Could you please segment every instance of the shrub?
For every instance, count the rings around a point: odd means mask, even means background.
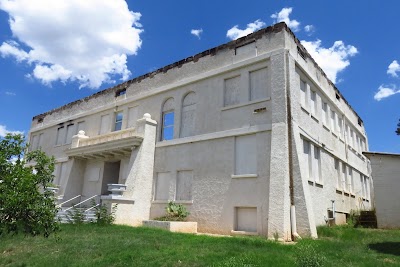
[[[55,219],[58,210],[55,203],[54,192],[46,189],[53,180],[54,164],[55,161],[53,157],[49,157],[43,152],[39,150],[25,153],[27,146],[22,135],[17,135],[7,134],[4,138],[0,138],[0,234],[7,233],[17,233],[21,232],[31,235],[43,235],[47,237],[52,233],[59,230],[59,224]],[[27,166],[26,162],[33,162],[32,166]]]
[[[188,215],[190,215],[190,213],[189,213],[184,205],[175,203],[172,201],[170,201],[167,206],[166,209],[166,215],[162,217],[156,218],[156,220],[165,221],[185,221]]]
[[[115,214],[117,207],[117,205],[115,205],[111,211],[110,213],[105,205],[100,205],[95,207],[96,224],[101,225],[112,225],[115,220]]]

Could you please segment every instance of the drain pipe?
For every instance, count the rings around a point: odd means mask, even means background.
[[[297,233],[296,216],[295,208],[294,193],[293,169],[293,161],[292,156],[293,158],[292,137],[292,121],[291,104],[290,89],[289,60],[289,50],[285,51],[286,57],[286,85],[287,107],[287,115],[288,133],[287,131],[288,137],[288,152],[289,156],[288,160],[289,170],[289,178],[290,200],[290,204],[291,204],[290,208],[291,230],[291,234],[293,242],[297,239],[301,239],[300,235]]]

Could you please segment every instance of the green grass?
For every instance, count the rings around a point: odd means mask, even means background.
[[[294,245],[286,245],[266,240],[260,237],[252,238],[199,236],[186,234],[174,234],[161,230],[146,228],[133,228],[125,226],[69,225],[62,225],[62,229],[57,238],[53,236],[46,239],[42,237],[6,236],[0,237],[0,266],[294,266],[302,259],[312,263],[322,262],[324,266],[400,266],[400,230],[389,231],[368,229],[355,229],[348,227],[319,228],[320,240],[309,240],[305,239]]]

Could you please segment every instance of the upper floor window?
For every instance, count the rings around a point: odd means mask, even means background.
[[[189,92],[184,98],[182,102],[181,121],[181,126],[180,137],[184,137],[191,136],[194,134],[194,124],[196,112],[196,100],[195,98],[196,96],[194,92]]]
[[[305,81],[301,80],[300,81],[300,93],[301,105],[306,108],[307,106],[307,85]]]
[[[64,141],[65,135],[65,130],[64,126],[62,126],[58,128],[57,131],[56,141],[56,145],[62,145]]]
[[[122,129],[123,112],[121,111],[122,112],[117,112],[115,115],[115,120],[114,131],[118,131]]]
[[[249,73],[250,85],[250,100],[251,100],[263,99],[269,97],[269,91],[267,87],[268,83],[267,79],[268,79],[267,67],[252,71]]]
[[[100,127],[99,135],[100,133],[100,135],[108,133],[110,130],[110,115],[108,114],[101,116]]]
[[[164,103],[162,111],[162,127],[161,140],[170,140],[174,138],[174,99],[170,98]]]
[[[240,86],[240,75],[235,77],[229,78],[224,80],[224,106],[228,106],[238,104],[240,103],[240,90],[239,92]]]

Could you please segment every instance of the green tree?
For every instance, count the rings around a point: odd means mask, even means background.
[[[0,139],[0,234],[7,233],[17,233],[21,232],[31,235],[41,235],[48,237],[50,234],[59,230],[59,223],[55,221],[55,216],[57,212],[57,208],[54,199],[54,193],[46,189],[53,180],[54,162],[54,158],[49,157],[43,152],[39,150],[25,153],[27,146],[22,135],[15,135],[9,134]],[[33,163],[27,166],[26,162]]]
[[[399,135],[400,135],[400,120],[399,118],[399,124],[398,122],[397,127],[396,134]]]

